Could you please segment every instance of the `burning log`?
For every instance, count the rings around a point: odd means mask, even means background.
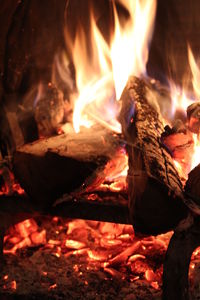
[[[58,131],[59,127],[63,121],[64,117],[64,113],[65,107],[64,99],[62,91],[61,91],[51,84],[48,84],[45,89],[44,95],[41,95],[39,99],[37,101],[35,109],[35,117],[38,128],[39,134],[44,137],[49,137],[56,133]]]
[[[170,241],[166,255],[164,266],[163,279],[163,300],[174,300],[178,299],[183,300],[189,300],[189,290],[188,275],[190,260],[193,252],[200,244],[200,220],[197,216],[193,225],[189,227],[186,231],[175,232]]]
[[[186,183],[185,189],[186,193],[188,193],[194,200],[197,204],[198,205],[200,205],[200,188],[199,184],[200,182],[200,165],[198,165],[189,173],[187,182]]]
[[[126,87],[121,96],[122,107],[120,117],[123,133],[127,142],[127,150],[129,157],[129,169],[127,179],[128,183],[130,215],[135,231],[146,234],[158,234],[175,228],[180,221],[187,216],[187,209],[183,202],[183,189],[181,181],[175,167],[171,156],[161,141],[161,135],[164,131],[163,123],[159,113],[159,108],[153,96],[149,84],[143,80],[131,77],[128,82]]]
[[[94,194],[96,199],[94,200],[89,200],[88,194],[83,194],[78,199],[75,197],[71,197],[66,195],[59,201],[57,201],[50,211],[49,209],[49,214],[63,217],[68,218],[92,220],[99,221],[116,223],[123,224],[131,224],[130,221],[128,211],[128,203],[124,196],[119,193],[111,192],[113,193],[105,193],[102,195]]]
[[[200,102],[196,102],[192,104],[187,108],[187,112],[188,126],[191,131],[197,134],[199,134],[200,128]]]
[[[165,132],[162,133],[161,138],[162,141],[173,158],[174,159],[178,162],[180,167],[181,167],[181,172],[183,176],[183,182],[187,176],[188,173],[191,168],[192,157],[194,146],[194,142],[192,134],[184,124],[179,120],[177,120],[174,126],[171,129],[168,125],[166,126],[165,127]]]
[[[169,300],[177,299],[186,300],[190,299],[189,294],[189,285],[188,280],[189,266],[191,258],[193,252],[200,244],[200,220],[199,216],[194,215],[193,223],[185,230],[180,226],[179,230],[175,232],[171,240],[168,248],[164,265],[163,282],[163,299],[166,300],[171,299]],[[185,191],[188,196],[189,202],[188,206],[193,208],[192,210],[199,215],[200,194],[199,185],[200,164],[189,173],[187,181],[185,187]]]
[[[27,193],[40,208],[49,207],[54,201],[65,193],[69,193],[81,187],[83,191],[87,186],[86,179],[91,182],[96,179],[97,169],[98,171],[98,176],[97,180],[101,183],[104,178],[102,171],[106,163],[113,155],[119,146],[119,140],[110,133],[101,128],[93,128],[95,129],[84,130],[77,134],[73,132],[45,139],[39,140],[33,143],[25,145],[18,149],[14,155],[13,161],[14,171],[16,177],[21,185]]]

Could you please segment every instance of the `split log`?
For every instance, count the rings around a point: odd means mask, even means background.
[[[96,174],[98,173],[97,179],[100,183],[104,180],[103,174],[99,171],[102,171],[107,161],[111,159],[119,146],[119,142],[117,138],[104,129],[97,127],[90,129],[86,129],[77,134],[73,132],[45,139],[39,140],[33,143],[24,145],[15,152],[13,160],[13,167],[15,176],[28,195],[32,198],[35,203],[43,208],[48,207],[58,198],[65,193],[69,193],[79,188],[86,189],[87,185],[86,180],[91,183],[91,181],[96,179]]]
[[[133,225],[136,232],[148,234],[157,234],[165,232],[175,228],[180,221],[186,217],[188,211],[183,202],[183,187],[177,171],[175,167],[171,156],[161,142],[161,134],[165,131],[157,103],[147,82],[131,76],[121,96],[122,107],[120,115],[120,119],[124,136],[127,142],[127,150],[129,158],[129,169],[127,178],[128,184],[130,217]]]

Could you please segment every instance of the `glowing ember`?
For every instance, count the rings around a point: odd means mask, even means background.
[[[85,247],[85,244],[81,242],[72,240],[66,240],[65,245],[67,248],[76,249],[81,249]]]
[[[50,290],[55,289],[57,286],[57,284],[54,284],[50,286],[49,289]]]
[[[8,235],[5,236],[4,241],[7,245],[4,251],[5,255],[7,253],[15,254],[18,249],[35,245],[45,244],[46,242],[46,231],[44,230],[39,231],[36,222],[32,219],[28,219],[24,221],[20,223],[19,223],[10,229]]]
[[[10,195],[14,193],[23,194],[24,194],[24,191],[19,184],[15,181],[14,176],[10,170],[7,163],[8,162],[0,161],[0,176],[3,180],[3,184],[0,187],[0,195]]]
[[[109,189],[110,190],[115,191],[126,190],[126,180],[128,169],[128,157],[125,151],[125,149],[121,148],[116,154],[107,164],[104,170],[105,178],[105,182],[100,185],[100,189],[105,190]]]

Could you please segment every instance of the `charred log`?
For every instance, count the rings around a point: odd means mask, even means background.
[[[187,183],[186,181],[185,189],[186,193],[192,197],[196,204],[199,205],[200,205],[200,171],[200,165],[198,165],[189,173]]]
[[[183,300],[189,300],[189,290],[188,275],[190,260],[193,252],[200,244],[200,218],[196,218],[194,223],[188,230],[180,232],[175,232],[173,236],[170,241],[167,252],[164,265],[163,280],[163,300],[174,300],[178,299]]]
[[[96,200],[90,200],[90,195],[86,193],[82,195],[77,199],[77,197],[68,195],[63,195],[62,198],[58,199],[52,207],[45,211],[39,210],[38,206],[34,206],[31,199],[26,195],[17,195],[17,194],[9,196],[5,195],[0,195],[0,214],[1,218],[0,225],[0,231],[6,230],[11,226],[28,218],[32,218],[37,217],[43,215],[55,216],[59,216],[64,218],[93,220],[100,221],[117,223],[122,224],[131,224],[129,219],[128,212],[128,207],[126,197],[122,194],[113,192],[109,193],[103,193],[103,195],[98,195],[98,193],[94,193]]]
[[[119,143],[118,139],[101,128],[99,129],[95,128],[94,130],[85,130],[78,134],[75,133],[65,134],[37,141],[31,144],[25,145],[18,149],[14,155],[13,163],[15,176],[28,195],[32,198],[35,203],[44,208],[52,204],[54,201],[65,193],[69,193],[79,188],[83,190],[87,187],[86,180],[91,181],[96,179],[96,175],[98,172],[98,181],[101,181],[104,175],[99,171],[102,171],[107,161],[113,157],[113,153],[117,150]]]
[[[184,125],[180,120],[176,122],[175,126],[171,128],[168,126],[165,127],[165,131],[161,136],[162,143],[164,144],[171,155],[179,164],[182,170],[183,180],[184,182],[187,177],[187,175],[191,168],[192,156],[193,151],[194,147],[194,142],[192,134]]]
[[[164,232],[174,228],[187,214],[187,207],[182,203],[183,195],[183,189],[181,181],[175,167],[171,156],[161,142],[161,134],[165,131],[157,103],[154,98],[149,85],[143,80],[131,77],[121,97],[122,106],[120,118],[122,126],[123,133],[127,142],[127,150],[129,158],[129,168],[127,180],[128,181],[129,201],[130,216],[134,227],[137,232],[148,234],[156,234]]]
[[[196,102],[187,107],[187,112],[188,126],[191,131],[197,134],[199,133],[200,129],[200,102]]]
[[[67,218],[74,218],[107,222],[110,222],[124,224],[131,224],[130,222],[128,210],[128,202],[122,194],[112,192],[114,193],[104,193],[104,195],[99,195],[95,193],[96,199],[94,200],[89,200],[91,195],[85,194],[81,195],[78,199],[75,197],[66,196],[62,197],[61,201],[57,201],[57,203],[49,211],[51,215],[55,215]]]

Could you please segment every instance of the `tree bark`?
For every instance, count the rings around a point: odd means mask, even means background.
[[[148,83],[135,77],[131,77],[128,82],[121,97],[122,107],[120,117],[123,132],[127,145],[127,150],[129,158],[129,168],[127,180],[128,181],[129,203],[130,214],[134,228],[138,232],[148,234],[156,234],[168,231],[176,227],[179,222],[187,216],[187,209],[183,202],[183,189],[181,181],[175,167],[171,156],[161,142],[161,135],[164,130],[162,119],[160,115],[158,104]]]

